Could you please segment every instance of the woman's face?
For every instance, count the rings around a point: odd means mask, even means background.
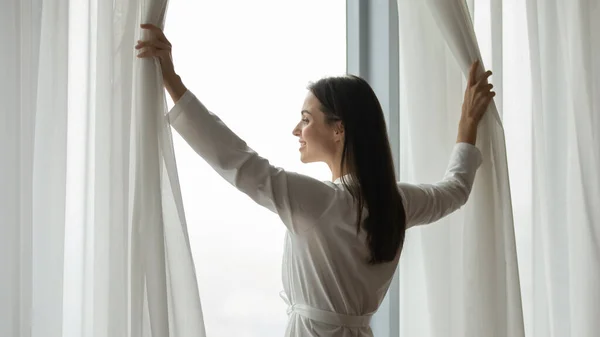
[[[299,138],[301,159],[302,163],[321,162],[330,163],[335,156],[337,148],[339,145],[339,137],[334,127],[335,124],[330,125],[326,123],[325,115],[321,110],[321,105],[318,99],[309,91],[306,96],[301,112],[301,120],[293,130],[293,134]]]

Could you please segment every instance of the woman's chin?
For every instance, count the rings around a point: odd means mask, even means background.
[[[300,156],[300,160],[301,162],[307,164],[305,163],[309,163],[311,162],[309,157],[303,152],[301,150]]]

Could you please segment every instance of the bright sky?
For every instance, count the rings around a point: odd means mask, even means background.
[[[346,67],[345,0],[305,0],[301,1],[257,0],[200,1],[196,0],[170,1],[165,32],[172,43],[176,69],[187,86],[214,112],[253,148],[276,165],[324,180],[331,178],[325,165],[300,163],[297,140],[291,133],[299,118],[307,84],[324,76],[343,74]],[[277,294],[282,288],[280,275],[284,228],[277,216],[259,207],[224,181],[174,133],[175,148],[190,237],[195,260],[207,334],[212,337],[282,336],[286,322],[285,305]],[[527,271],[530,267],[529,259],[531,190],[531,131],[529,87],[523,80],[529,76],[524,2],[517,0],[504,0],[504,118],[517,241],[519,249],[520,270]],[[489,37],[485,36],[489,18],[489,0],[477,0],[475,23],[486,67],[491,67]],[[525,311],[528,316],[530,290],[528,273],[522,273]]]
[[[165,33],[172,44],[175,66],[187,87],[255,150],[276,165],[325,180],[330,179],[329,170],[323,165],[300,163],[297,138],[292,135],[292,130],[299,120],[307,84],[324,76],[344,74],[346,64],[345,0],[309,0],[297,1],[263,0],[210,1],[178,0],[169,3]],[[263,209],[223,180],[174,133],[176,154],[191,243],[195,261],[207,335],[213,337],[283,336],[287,319],[284,304],[278,293],[282,289],[281,274],[284,228],[278,217]]]

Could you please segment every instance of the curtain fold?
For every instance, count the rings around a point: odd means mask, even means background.
[[[492,103],[480,125],[477,145],[483,156],[483,163],[479,170],[469,201],[462,210],[435,224],[409,231],[406,246],[400,266],[401,302],[401,329],[404,336],[524,336],[516,252],[504,135],[499,112]],[[430,0],[422,2],[399,0],[400,58],[401,68],[400,78],[401,180],[416,182],[435,182],[442,177],[451,148],[455,140],[464,92],[465,77],[472,62],[481,58],[469,11],[464,1],[442,1]]]
[[[531,61],[532,86],[533,142],[532,154],[533,170],[533,335],[554,337],[597,336],[600,330],[600,212],[600,138],[599,106],[600,88],[600,35],[597,20],[600,15],[600,7],[596,1],[577,0],[568,2],[527,0],[528,33]]]
[[[12,0],[4,3],[0,17],[0,39],[4,47],[0,54],[4,74],[0,94],[5,108],[1,112],[0,154],[2,158],[0,177],[0,269],[8,273],[0,281],[0,335],[20,337],[55,336],[73,337],[132,336],[204,336],[204,326],[175,163],[170,127],[164,117],[167,109],[160,70],[156,61],[136,59],[133,46],[142,35],[138,25],[144,21],[163,26],[167,0],[107,1],[35,0],[27,2]]]
[[[159,63],[157,59],[144,59],[137,62],[137,85],[136,110],[138,120],[140,145],[146,150],[139,153],[139,173],[135,194],[140,206],[134,214],[134,228],[138,227],[144,234],[139,237],[138,248],[145,261],[139,261],[147,266],[145,279],[148,290],[148,297],[150,321],[154,323],[153,331],[159,331],[155,336],[201,336],[205,335],[197,284],[183,209],[183,204],[178,180],[170,125],[165,117],[167,109]],[[164,29],[167,0],[142,0],[142,23],[152,23]],[[144,37],[150,37],[151,32],[143,31]]]

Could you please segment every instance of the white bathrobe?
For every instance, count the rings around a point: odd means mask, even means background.
[[[288,304],[289,320],[285,336],[373,336],[368,322],[378,308],[389,286],[400,255],[392,262],[375,265],[366,264],[369,253],[364,231],[356,235],[356,212],[349,192],[345,190],[339,179],[333,182],[325,182],[275,167],[250,148],[215,115],[210,111],[188,90],[167,115],[169,122],[193,149],[226,180],[259,204],[278,214],[286,228],[282,275],[284,291],[281,295]],[[454,147],[444,179],[436,184],[413,185],[398,183],[406,214],[406,226],[431,223],[460,208],[468,199],[477,169],[481,163],[481,154],[475,146],[461,142]]]

